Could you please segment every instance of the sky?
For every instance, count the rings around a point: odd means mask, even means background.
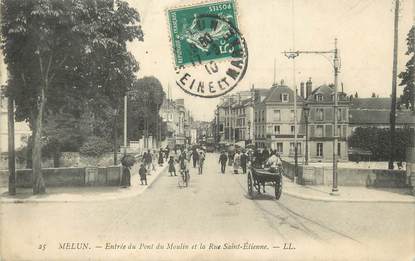
[[[332,83],[334,78],[332,66],[327,58],[320,55],[310,54],[300,55],[295,61],[295,72],[293,68],[293,61],[286,58],[281,52],[288,50],[309,50],[322,51],[334,49],[334,38],[338,39],[341,61],[339,80],[343,84],[345,93],[352,94],[358,91],[359,97],[370,97],[373,92],[382,97],[387,97],[391,94],[392,74],[394,1],[389,0],[236,0],[239,27],[248,45],[249,55],[248,69],[244,77],[230,94],[249,89],[253,85],[257,88],[270,88],[274,80],[274,59],[276,64],[275,69],[277,83],[282,80],[292,88],[294,80],[297,86],[311,76],[314,88],[322,84]],[[173,99],[184,98],[186,107],[191,110],[195,120],[212,120],[214,109],[220,99],[196,98],[185,93],[174,83],[176,82],[166,9],[200,2],[202,1],[152,0],[129,0],[130,5],[136,8],[141,17],[141,25],[144,32],[144,42],[133,42],[128,46],[140,64],[139,78],[152,75],[159,79],[166,93],[170,85]],[[405,55],[407,34],[414,21],[414,0],[401,0],[399,28],[398,73],[404,69],[409,57]],[[398,87],[398,97],[402,92],[402,87]]]

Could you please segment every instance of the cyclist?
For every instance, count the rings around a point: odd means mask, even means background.
[[[181,176],[187,187],[187,184],[189,180],[190,177],[189,172],[187,165],[187,159],[186,154],[184,150],[182,150],[182,151],[179,157],[178,156],[178,160]]]

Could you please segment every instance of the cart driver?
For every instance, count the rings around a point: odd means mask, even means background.
[[[282,162],[280,158],[280,156],[278,152],[272,152],[270,157],[268,159],[266,163],[266,166],[269,167],[269,171],[272,172],[276,172],[278,168],[282,166]]]

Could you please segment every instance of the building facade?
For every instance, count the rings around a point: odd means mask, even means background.
[[[294,102],[294,91],[287,86],[282,84],[272,86],[268,96],[262,101],[257,102],[255,105],[254,115],[255,133],[255,142],[258,147],[266,147],[277,151],[283,158],[291,158],[295,156],[295,135],[297,132],[297,153],[298,157],[303,157],[304,137],[303,129],[300,132],[300,124],[303,102],[303,98],[297,95],[296,100],[297,115],[295,115]],[[297,117],[295,122],[295,116]]]
[[[337,122],[337,128],[335,133],[334,128],[334,111],[333,107],[334,103],[334,90],[333,86],[322,85],[314,90],[309,96],[306,101],[309,111],[308,125],[309,155],[313,161],[328,161],[332,160],[333,154],[333,139],[335,134],[338,138],[338,142],[336,145],[337,155],[339,160],[348,160],[348,153],[347,138],[350,134],[349,127],[349,111],[350,101],[346,94],[342,93],[338,93]]]

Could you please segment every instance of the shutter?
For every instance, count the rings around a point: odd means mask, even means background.
[[[343,120],[344,122],[348,122],[347,108],[343,108],[342,112],[343,110]],[[346,133],[345,131],[344,133]]]
[[[331,137],[333,136],[332,131],[332,125],[326,125],[325,128],[325,134],[324,132],[323,137]]]
[[[334,120],[333,115],[333,109],[331,108],[325,108],[324,111],[324,119],[322,120],[328,121],[332,121]]]
[[[315,108],[311,108],[309,114],[309,122],[314,121],[316,120],[315,115],[315,110],[316,110]]]
[[[309,127],[310,129],[310,137],[314,137],[315,135],[315,126],[311,126]]]
[[[344,125],[343,128],[343,137],[347,137],[348,136],[347,131],[347,125]]]

